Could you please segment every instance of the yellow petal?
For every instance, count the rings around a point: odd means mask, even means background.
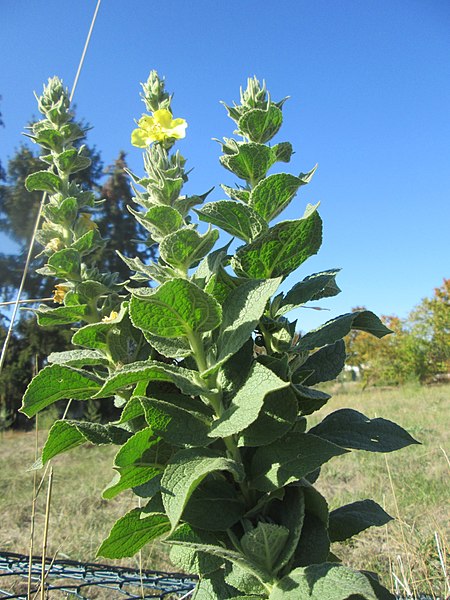
[[[155,122],[159,124],[162,128],[170,128],[172,123],[172,116],[171,112],[167,109],[159,109],[153,113],[153,118]]]
[[[170,131],[170,137],[176,138],[177,139],[181,139],[185,137],[186,135],[186,131],[187,123],[182,119],[176,119],[176,121],[180,121],[182,122],[173,127]]]
[[[134,129],[131,135],[131,144],[137,147],[141,148],[145,148],[145,147],[150,144],[147,142],[147,136],[146,132],[141,129]]]

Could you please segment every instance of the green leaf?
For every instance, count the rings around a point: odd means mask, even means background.
[[[54,253],[48,260],[48,267],[52,270],[55,277],[64,279],[75,280],[80,280],[81,258],[79,252],[71,248],[66,248]]]
[[[188,341],[184,338],[168,338],[154,335],[146,331],[145,330],[144,337],[148,342],[156,351],[164,356],[172,358],[180,358],[187,357],[193,353]]]
[[[270,222],[287,207],[296,194],[299,187],[308,183],[311,179],[318,165],[307,174],[302,174],[298,177],[290,174],[282,173],[272,175],[259,182],[252,190],[249,201],[249,206],[253,208],[266,222]]]
[[[87,232],[73,242],[71,248],[79,252],[80,256],[84,256],[105,245],[105,240],[102,239],[100,234],[98,230],[94,229]]]
[[[93,366],[98,365],[107,365],[110,363],[103,353],[95,350],[68,350],[70,351],[58,352],[52,352],[47,359],[49,363],[64,364],[75,367],[81,367],[89,365]]]
[[[232,200],[222,200],[205,204],[201,209],[195,211],[198,215],[200,220],[210,223],[219,227],[233,236],[248,242],[257,237],[268,228],[267,224],[253,209],[246,205]]]
[[[47,219],[54,223],[71,226],[77,215],[78,207],[78,203],[76,197],[68,197],[58,203],[56,202],[50,202],[44,205],[43,212]]]
[[[312,564],[320,564],[328,561],[330,549],[330,540],[328,535],[327,526],[316,516],[306,510],[301,534],[298,545],[292,558],[291,567],[305,567]]]
[[[251,599],[255,598],[261,600],[261,597],[266,597],[266,590],[259,580],[249,573],[236,565],[228,562],[226,565],[225,581],[230,585],[246,595],[233,597],[236,600]]]
[[[227,153],[223,155],[219,159],[222,165],[240,178],[244,179],[252,185],[256,185],[266,174],[272,165],[278,161],[289,162],[292,152],[292,146],[287,142],[282,143],[272,147],[257,143],[252,142],[250,143],[237,143],[233,149],[233,153]]]
[[[385,326],[375,314],[369,311],[356,311],[356,312],[344,314],[326,322],[324,325],[304,335],[299,341],[296,347],[298,351],[312,350],[333,343],[342,338],[349,333],[351,329],[354,329],[368,332],[379,338],[380,338],[392,332]]]
[[[111,482],[103,492],[103,497],[107,499],[111,499],[124,490],[139,486],[149,481],[155,477],[161,472],[163,468],[156,460],[154,453],[146,451],[151,451],[152,447],[158,445],[158,439],[155,437],[151,428],[146,428],[136,433],[124,444],[116,455],[114,463],[117,473]]]
[[[346,357],[346,352],[343,340],[339,340],[333,344],[323,347],[309,357],[301,367],[294,373],[292,381],[302,381],[303,385],[312,386],[318,383],[334,380],[344,368]],[[304,374],[308,375],[305,380]]]
[[[287,575],[275,585],[268,600],[346,600],[350,597],[359,595],[366,600],[378,600],[367,578],[362,574],[349,568],[333,563],[326,563],[322,564],[315,564],[305,567],[298,568]]]
[[[213,423],[209,437],[227,437],[231,435],[236,434],[244,430],[256,420],[262,408],[266,394],[285,387],[289,387],[289,382],[286,382],[277,377],[273,372],[255,361],[249,376],[245,383],[236,394],[230,405],[219,419]]]
[[[81,155],[83,148],[77,149],[73,148],[65,151],[58,155],[54,159],[55,163],[59,170],[68,174],[72,174],[88,168],[91,164],[91,160],[86,156]]]
[[[295,395],[291,389],[284,388],[265,395],[263,406],[256,420],[244,430],[242,432],[238,442],[238,446],[254,447],[267,445],[270,444],[284,435],[291,429],[298,413],[298,404]]]
[[[285,487],[285,493],[283,499],[275,499],[271,504],[268,513],[271,519],[288,530],[289,534],[282,549],[279,554],[275,566],[275,572],[279,572],[284,567],[288,564],[298,545],[303,526],[305,507],[304,492],[302,486],[293,485]]]
[[[412,444],[420,444],[408,432],[394,422],[381,418],[370,419],[361,413],[352,409],[340,409],[330,414],[320,423],[309,431],[322,438],[344,447],[375,452],[390,452],[404,448]]]
[[[315,211],[300,220],[286,221],[277,224],[250,244],[240,248],[231,260],[231,264],[237,275],[263,279],[288,275],[298,267],[308,258],[317,252],[320,247],[322,239],[322,222],[317,212]]]
[[[392,517],[381,508],[382,507],[372,500],[366,499],[349,504],[332,511],[329,516],[329,534],[331,542],[344,541],[372,526],[383,526],[393,519]]]
[[[248,204],[250,196],[250,190],[245,189],[241,188],[235,189],[225,185],[221,183],[221,186],[225,193],[233,200],[238,200]]]
[[[211,531],[225,531],[234,525],[243,515],[245,511],[245,504],[242,498],[238,497],[235,490],[230,484],[223,480],[219,479],[206,478],[194,491],[183,512],[183,519],[194,527]]]
[[[30,418],[47,406],[61,399],[66,399],[85,400],[91,398],[99,390],[101,386],[98,378],[86,372],[57,364],[53,364],[45,367],[35,376],[28,386],[24,394],[22,408],[19,410]]]
[[[171,206],[159,205],[150,208],[145,214],[131,210],[130,211],[145,228],[151,232],[153,238],[157,241],[159,241],[171,233],[179,229],[183,224],[183,219],[181,214]]]
[[[277,290],[281,280],[277,278],[272,280],[254,280],[248,281],[231,291],[224,306],[222,322],[217,341],[218,355],[214,365],[203,374],[204,377],[213,373],[244,345],[252,334],[271,297]]]
[[[122,444],[130,437],[130,433],[116,426],[85,422],[66,420],[59,420],[54,423],[50,430],[45,444],[42,451],[42,464],[44,464],[53,457],[86,442],[98,445],[109,444]]]
[[[309,301],[316,301],[323,298],[335,296],[341,291],[335,283],[335,278],[340,269],[335,269],[314,274],[307,277],[297,284],[285,295],[276,311],[276,315],[279,316],[284,314],[299,306],[301,306]]]
[[[199,530],[186,523],[178,527],[173,535],[176,540],[185,542],[185,545],[171,545],[170,554],[170,559],[173,564],[187,573],[195,573],[204,576],[215,571],[220,568],[223,563],[223,559],[204,552],[195,551],[189,547],[190,543],[214,545],[219,545],[219,541],[216,535],[208,531]]]
[[[209,473],[216,471],[230,471],[238,480],[243,477],[242,467],[232,460],[215,451],[205,448],[180,450],[167,466],[164,472],[161,482],[163,502],[168,516],[172,525],[172,530],[176,527],[183,513],[185,507],[195,489]]]
[[[192,600],[215,600],[219,599],[226,600],[230,599],[236,592],[235,588],[230,587],[225,581],[223,571],[220,569],[210,573],[205,578],[203,575],[198,583],[192,596]]]
[[[292,386],[298,401],[300,413],[303,416],[309,415],[318,410],[327,403],[327,402],[331,397],[330,395],[320,390],[296,384]]]
[[[166,381],[174,383],[185,395],[194,395],[204,394],[206,390],[202,385],[197,372],[178,366],[170,365],[154,361],[138,361],[125,366],[110,376],[96,396],[96,397],[101,398],[110,396],[118,390],[142,381]]]
[[[283,550],[286,543],[289,537],[289,530],[283,526],[271,523],[259,522],[255,528],[245,533],[241,540],[242,550],[249,559],[262,566],[264,570],[270,573],[274,572],[274,568],[278,558]]]
[[[31,174],[26,178],[25,185],[26,189],[30,192],[35,191],[41,191],[48,192],[51,194],[55,193],[59,191],[62,183],[60,178],[55,174],[49,171],[38,171]]]
[[[168,518],[162,514],[152,514],[144,518],[141,517],[142,513],[141,509],[137,508],[129,512],[115,523],[108,537],[101,545],[96,555],[112,559],[117,559],[127,557],[132,557],[149,542],[162,536],[170,530],[170,524]]]
[[[232,562],[253,575],[259,580],[263,582],[271,581],[272,578],[270,573],[268,573],[256,563],[245,557],[238,551],[229,549],[225,546],[218,543],[200,542],[194,542],[191,538],[186,536],[186,527],[189,532],[189,526],[183,525],[172,532],[165,540],[165,542],[172,545],[186,546],[193,550],[200,552],[204,552],[228,561]]]
[[[335,456],[342,455],[348,451],[315,435],[307,434],[289,433],[274,443],[257,449],[253,457],[251,465],[251,487],[264,492],[273,490],[298,480],[319,467]]]
[[[159,336],[163,336],[171,338],[178,337],[187,337],[194,333],[201,333],[213,330],[219,326],[221,321],[221,308],[217,301],[199,288],[193,283],[184,279],[174,279],[163,284],[144,297],[133,296],[130,303],[130,317],[135,327]]]
[[[248,111],[239,119],[238,123],[239,131],[252,142],[260,143],[264,144],[274,137],[282,125],[283,119],[282,112],[278,107],[270,103],[266,110],[255,108]]]
[[[83,320],[88,312],[88,307],[85,303],[80,305],[64,306],[52,308],[42,305],[35,311],[37,318],[38,324],[43,327],[56,325],[69,324]]]
[[[210,422],[206,417],[200,418],[198,413],[194,414],[182,407],[169,402],[153,398],[141,398],[141,403],[144,408],[145,416],[147,422],[155,434],[163,439],[167,442],[177,446],[189,445],[195,447],[209,444],[208,434],[210,430]]]
[[[173,267],[186,271],[209,253],[219,236],[219,232],[214,229],[209,229],[205,234],[201,235],[194,228],[185,227],[166,236],[161,242],[159,248],[161,257],[165,262]]]

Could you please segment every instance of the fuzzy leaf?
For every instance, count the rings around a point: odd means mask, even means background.
[[[366,499],[349,504],[332,511],[329,516],[329,535],[332,542],[342,541],[346,540],[372,526],[383,526],[393,519],[392,517],[381,508],[382,507],[372,500]]]
[[[53,364],[45,367],[35,376],[28,386],[24,394],[22,408],[19,410],[30,418],[47,406],[61,399],[68,399],[85,400],[91,398],[100,389],[101,385],[98,378],[86,372],[57,364]]]
[[[198,215],[200,220],[217,226],[231,234],[231,235],[248,242],[257,237],[268,228],[267,223],[253,209],[246,205],[232,200],[222,200],[205,204],[201,209],[195,211]]]
[[[221,184],[221,186],[225,193],[233,200],[238,200],[248,204],[250,196],[250,190],[245,189],[241,188],[235,189],[225,185]]]
[[[75,367],[82,367],[88,365],[108,365],[109,362],[103,353],[95,350],[68,350],[70,351],[58,352],[52,352],[47,359],[49,363],[60,364],[64,365],[64,364]]]
[[[210,229],[203,235],[199,234],[195,229],[185,227],[166,236],[160,244],[159,249],[161,257],[166,263],[176,268],[180,268],[185,271],[195,264],[210,252],[219,236],[219,232],[214,229]]]
[[[75,280],[79,280],[80,276],[81,260],[79,252],[71,248],[67,248],[54,253],[48,260],[48,267],[52,270],[55,277],[64,279]]]
[[[176,527],[183,513],[185,507],[195,489],[209,473],[216,471],[229,471],[238,479],[243,477],[242,468],[236,462],[208,448],[197,448],[179,451],[167,466],[165,470],[161,481],[162,495],[164,505],[172,526],[172,530]]]
[[[337,295],[340,291],[335,282],[335,278],[340,269],[335,269],[314,274],[307,277],[295,285],[285,296],[282,300],[276,314],[279,316],[284,314],[299,306],[300,306],[311,300],[316,301],[323,298]]]
[[[69,306],[63,306],[56,308],[52,308],[42,305],[35,312],[39,326],[49,326],[65,324],[69,324],[83,320],[88,311],[88,306],[84,304],[79,305]]]
[[[262,408],[256,420],[244,430],[242,432],[238,442],[238,446],[255,447],[262,446],[270,444],[284,435],[291,429],[298,413],[298,404],[295,395],[291,389],[287,388],[283,388],[266,394]]]
[[[364,331],[370,333],[379,338],[380,338],[392,332],[385,326],[375,314],[370,311],[356,311],[356,312],[344,314],[326,322],[326,323],[317,329],[307,333],[300,339],[296,347],[298,351],[312,350],[326,345],[331,344],[344,337],[353,329]]]
[[[273,164],[278,161],[288,162],[292,153],[292,146],[287,142],[271,147],[262,144],[252,143],[237,143],[235,152],[222,155],[219,160],[223,166],[239,177],[254,185],[262,179]]]
[[[217,343],[218,355],[214,365],[202,375],[207,376],[214,372],[242,347],[252,334],[271,297],[277,290],[281,280],[278,278],[270,280],[256,280],[248,281],[231,291],[224,306],[222,323],[219,332]]]
[[[315,209],[306,217],[298,220],[286,221],[277,224],[250,244],[240,248],[232,259],[231,264],[237,275],[263,279],[288,275],[298,267],[308,258],[317,253],[322,241],[322,221]]]
[[[189,445],[194,447],[206,445],[211,441],[207,438],[210,428],[210,422],[205,418],[199,418],[198,414],[194,415],[188,410],[169,402],[153,398],[141,398],[141,403],[144,408],[145,416],[147,422],[155,434],[163,439],[167,442],[177,446]]]
[[[61,171],[71,174],[78,172],[85,169],[89,167],[91,163],[91,161],[88,157],[81,154],[81,149],[72,148],[65,151],[55,157],[55,163]]]
[[[289,537],[289,530],[285,527],[276,524],[260,522],[255,528],[245,533],[241,540],[242,550],[249,559],[259,564],[268,572],[272,573],[277,560],[285,545]]]
[[[304,567],[313,564],[318,564],[327,562],[330,550],[330,540],[328,535],[327,526],[316,516],[306,510],[304,518],[302,530],[298,545],[292,558],[292,567]]]
[[[108,397],[118,390],[142,381],[168,381],[174,383],[185,395],[198,395],[205,392],[204,387],[200,384],[197,372],[178,366],[169,365],[155,361],[140,361],[127,365],[115,372],[105,383],[101,390],[95,396],[99,398]]]
[[[352,409],[340,409],[330,414],[320,423],[309,431],[322,438],[344,447],[375,452],[390,452],[418,443],[408,432],[394,422],[381,418],[370,419],[361,413]]]
[[[161,285],[146,296],[133,296],[130,303],[130,317],[135,327],[159,336],[173,338],[190,336],[193,332],[201,333],[213,330],[221,324],[221,308],[217,301],[188,280],[180,279],[175,279]]]
[[[366,600],[378,600],[367,578],[362,574],[349,568],[333,563],[323,563],[295,569],[276,584],[269,596],[269,600],[321,600],[346,600],[350,597],[359,596]]]
[[[294,391],[298,401],[300,413],[303,416],[309,415],[318,410],[327,403],[331,396],[328,394],[319,390],[305,386],[299,385],[293,385],[292,388]]]
[[[137,508],[132,510],[114,524],[108,537],[101,545],[96,556],[101,556],[106,558],[115,559],[134,556],[142,547],[152,540],[162,536],[170,530],[170,523],[167,517],[162,514],[153,514],[141,519],[142,510]]]
[[[155,237],[163,238],[181,227],[183,223],[183,219],[180,213],[172,207],[163,205],[152,206],[145,214],[132,212],[143,226],[147,228],[152,234]]]
[[[304,185],[310,181],[317,167],[313,167],[315,168],[307,174],[302,174],[298,177],[290,174],[282,173],[272,175],[262,180],[255,186],[250,195],[249,204],[266,222],[270,222],[287,207],[296,194],[300,186]]]
[[[107,444],[123,444],[129,437],[130,433],[118,427],[96,423],[65,420],[61,420],[55,422],[51,428],[42,451],[42,464],[44,464],[53,457],[86,442],[98,445]]]
[[[201,574],[203,577],[219,569],[223,563],[223,559],[204,552],[195,551],[189,547],[190,543],[215,545],[219,543],[217,535],[207,531],[197,529],[186,523],[177,528],[174,534],[176,540],[185,542],[185,545],[172,545],[170,549],[170,558],[172,563],[187,573],[192,573]]]
[[[346,357],[345,345],[343,340],[339,340],[333,344],[323,347],[309,357],[301,367],[300,369],[296,371],[293,377],[294,382],[300,377],[303,384],[308,386],[312,386],[318,383],[334,380],[344,368]],[[302,377],[302,373],[311,373],[306,379]]]
[[[51,194],[58,192],[61,186],[61,179],[55,174],[49,171],[38,171],[31,174],[26,178],[25,184],[26,188],[29,192],[36,191],[42,191],[47,192]]]
[[[266,110],[258,108],[254,108],[245,112],[238,122],[239,131],[251,141],[264,144],[274,137],[282,125],[283,120],[282,111],[275,104],[269,104]]]
[[[311,434],[288,433],[287,435],[270,445],[258,448],[253,457],[251,465],[251,487],[263,491],[270,491],[299,480],[325,463],[333,457],[346,453],[345,449]]]
[[[266,394],[289,386],[289,382],[286,382],[277,377],[273,372],[257,362],[255,362],[250,373],[249,377],[243,386],[239,390],[233,399],[229,407],[218,420],[213,423],[209,437],[226,437],[241,432],[256,420],[262,408]]]

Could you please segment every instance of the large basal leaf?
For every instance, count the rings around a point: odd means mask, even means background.
[[[304,416],[311,414],[318,410],[327,403],[331,396],[323,391],[298,384],[291,386],[294,392],[298,401],[299,410],[301,415]]]
[[[344,454],[347,450],[312,434],[289,433],[275,443],[257,449],[253,457],[251,465],[251,487],[264,492],[273,490],[300,479],[316,469],[333,457]]]
[[[209,253],[219,236],[219,232],[214,229],[208,231],[202,235],[192,228],[185,227],[166,236],[160,244],[159,249],[161,257],[165,262],[173,267],[186,271],[192,266],[199,262],[203,257]]]
[[[346,357],[345,345],[343,340],[339,340],[333,344],[323,347],[309,357],[301,367],[297,370],[293,376],[292,382],[301,381],[303,385],[312,386],[318,383],[334,380],[344,368]]]
[[[271,370],[256,362],[255,362],[250,373],[249,377],[245,383],[236,394],[230,405],[220,418],[213,423],[209,437],[227,437],[231,435],[239,433],[245,429],[256,420],[262,408],[266,394],[289,386],[289,382],[286,382],[277,377]]]
[[[313,274],[307,277],[295,285],[284,297],[280,297],[279,302],[276,308],[275,312],[277,316],[281,316],[295,308],[304,304],[309,301],[316,301],[320,299],[337,295],[341,291],[337,285],[335,279],[339,269],[333,269],[326,271]]]
[[[260,279],[266,279],[287,275],[296,269],[308,258],[318,252],[322,239],[322,220],[315,209],[307,217],[298,220],[286,221],[277,224],[250,244],[239,248],[232,260],[231,264],[237,275]]]
[[[209,473],[217,471],[230,471],[237,480],[243,477],[242,467],[234,461],[215,451],[205,448],[180,450],[166,467],[161,482],[162,496],[165,509],[172,525],[172,530],[176,527],[182,515],[184,508],[195,489]]]
[[[271,297],[277,290],[281,280],[277,278],[272,280],[256,280],[248,281],[231,291],[224,306],[222,322],[217,341],[218,354],[213,366],[204,373],[204,377],[213,373],[244,345],[251,336]]]
[[[291,568],[300,567],[327,562],[330,550],[330,540],[328,534],[327,526],[316,516],[307,511],[305,513],[301,535],[296,549],[292,558]]]
[[[270,444],[284,435],[291,429],[296,420],[298,409],[298,405],[294,392],[289,388],[283,388],[266,394],[263,405],[256,420],[250,425],[242,431],[238,442],[238,446],[254,447],[267,445]]]
[[[289,531],[286,527],[272,523],[259,522],[255,528],[245,533],[240,541],[244,554],[252,561],[260,565],[266,572],[273,573],[275,565],[289,537]]]
[[[101,386],[100,380],[96,377],[86,372],[62,365],[54,364],[43,368],[33,379],[28,386],[24,394],[22,406],[20,410],[30,418],[47,406],[61,399],[66,399],[85,400],[93,397],[99,390]]]
[[[367,578],[362,574],[349,568],[333,563],[326,563],[312,565],[295,569],[275,585],[268,600],[345,600],[356,595],[366,600],[378,600]]]
[[[223,545],[219,545],[219,543],[197,542],[193,541],[191,536],[185,534],[189,532],[190,527],[187,525],[181,525],[164,540],[169,544],[188,547],[192,550],[200,552],[204,552],[216,557],[229,561],[237,565],[247,572],[255,576],[259,581],[266,582],[271,581],[272,577],[270,573],[266,572],[259,564],[252,561],[234,549],[232,550]]]
[[[48,260],[48,266],[52,271],[55,277],[64,279],[75,280],[80,280],[81,258],[79,252],[72,248],[66,248],[54,253]]]
[[[330,414],[320,423],[311,429],[310,433],[344,447],[375,452],[390,452],[418,443],[408,432],[394,422],[381,418],[370,419],[361,413],[352,409],[340,409]]]
[[[30,174],[25,181],[25,185],[26,189],[30,192],[35,191],[42,191],[47,192],[51,194],[58,192],[60,188],[62,183],[60,178],[55,174],[49,171],[37,171],[37,172]]]
[[[197,372],[178,366],[170,365],[154,361],[140,361],[127,365],[110,376],[96,396],[99,398],[107,397],[119,390],[143,381],[166,381],[174,383],[185,395],[197,395],[207,393]]]
[[[86,442],[98,445],[109,444],[124,444],[131,434],[127,431],[113,425],[103,425],[99,423],[94,423],[66,420],[59,420],[54,423],[50,430],[46,441],[42,451],[42,464],[44,464],[53,457]]]
[[[237,237],[245,242],[249,242],[260,235],[267,230],[268,226],[266,222],[260,215],[247,205],[231,200],[222,200],[205,204],[201,209],[195,211],[198,215],[200,220],[210,223],[219,227],[233,236]]]
[[[255,186],[250,195],[249,205],[268,223],[284,210],[295,196],[300,186],[309,183],[317,167],[316,165],[313,170],[306,174],[302,174],[298,177],[285,173],[274,174],[262,180]]]
[[[230,585],[246,595],[243,596],[233,596],[234,600],[251,599],[255,598],[260,600],[266,596],[266,590],[259,580],[249,573],[236,565],[228,562],[225,568],[225,581]]]
[[[173,338],[180,337],[187,337],[194,333],[201,333],[213,330],[221,324],[221,308],[215,299],[203,291],[193,283],[184,279],[174,279],[163,284],[144,297],[133,296],[130,303],[130,316],[134,326],[155,335]]]
[[[218,570],[223,564],[223,559],[204,552],[197,551],[189,547],[189,543],[215,545],[220,545],[219,539],[216,533],[209,531],[197,529],[186,523],[178,527],[174,533],[175,539],[184,542],[184,544],[171,545],[170,552],[170,559],[173,564],[187,573],[201,574],[203,577],[208,574]]]
[[[392,517],[382,509],[382,507],[372,500],[366,499],[349,504],[332,511],[329,516],[329,534],[331,542],[343,541],[348,539],[372,526],[383,526],[393,519]]]
[[[353,329],[364,331],[370,333],[376,337],[381,338],[386,335],[392,333],[380,320],[375,314],[370,311],[357,311],[339,316],[327,322],[317,329],[307,333],[300,339],[296,347],[298,351],[312,350],[326,345],[331,344],[344,337]]]
[[[141,403],[144,408],[145,416],[147,422],[155,434],[159,436],[167,442],[177,446],[182,446],[187,445],[195,447],[209,444],[212,441],[207,437],[210,430],[211,421],[204,417],[202,419],[199,414],[194,414],[187,409],[159,399],[151,398],[141,398]]]
[[[225,531],[234,525],[243,515],[245,511],[245,504],[242,498],[237,495],[233,486],[221,479],[206,478],[201,484],[193,493],[184,510],[182,518],[194,527],[211,531]]]
[[[149,542],[162,536],[170,530],[170,523],[165,514],[152,514],[143,518],[141,509],[136,508],[129,512],[115,523],[108,537],[101,545],[96,555],[112,559],[117,559],[127,557],[132,557]]]
[[[255,142],[264,144],[274,137],[282,125],[283,120],[282,111],[275,104],[269,104],[267,109],[254,108],[244,113],[238,122],[239,131],[244,136],[249,138],[251,142]]]

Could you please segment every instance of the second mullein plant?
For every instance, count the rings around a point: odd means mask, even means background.
[[[288,163],[293,152],[290,142],[269,143],[281,128],[283,101],[273,102],[264,85],[252,78],[237,104],[226,107],[238,138],[223,139],[221,164],[243,182],[235,187],[221,186],[229,198],[205,203],[207,194],[187,197],[181,193],[187,178],[184,158],[172,149],[177,139],[185,137],[186,121],[172,116],[171,97],[154,71],[142,88],[147,111],[132,134],[132,144],[144,148],[145,177],[132,176],[137,209],[129,208],[148,233],[148,245],[158,244],[159,261],[149,264],[123,256],[139,286],[128,289],[110,273],[100,273],[90,261],[93,251],[104,243],[91,216],[96,203],[93,195],[71,182],[71,174],[87,166],[82,147],[73,144],[85,134],[73,122],[66,91],[58,79],[50,80],[38,102],[45,119],[34,125],[30,136],[43,147],[47,168],[28,177],[27,188],[50,194],[44,210],[44,223],[38,237],[48,260],[41,273],[58,278],[54,299],[62,304],[58,308],[41,307],[36,311],[40,324],[73,323],[73,350],[49,355],[48,364],[33,380],[24,395],[22,411],[30,417],[58,400],[104,399],[122,410],[118,421],[102,424],[65,419],[54,422],[43,449],[40,464],[45,464],[56,455],[85,443],[116,444],[115,476],[102,495],[106,500],[133,489],[137,506],[118,520],[99,549],[99,556],[118,559],[131,556],[159,537],[167,545],[174,567],[199,576],[193,599],[340,600],[362,598],[369,600],[394,598],[372,574],[345,567],[331,549],[333,542],[346,540],[369,527],[385,525],[391,518],[374,500],[361,500],[330,511],[326,500],[314,485],[325,462],[352,451],[390,452],[418,442],[399,426],[382,418],[371,419],[353,409],[340,409],[309,426],[308,418],[326,404],[330,396],[315,385],[338,377],[346,358],[343,337],[355,328],[382,337],[390,332],[371,311],[346,313],[303,335],[297,334],[297,323],[288,316],[293,309],[338,294],[335,268],[305,277],[285,293],[278,290],[285,279],[321,247],[323,225],[315,204],[306,206],[302,217],[272,223],[311,179],[315,170],[295,175],[283,172],[267,175],[274,163]],[[220,228],[239,242],[216,248]],[[197,220],[210,224],[204,234],[198,232]]]

